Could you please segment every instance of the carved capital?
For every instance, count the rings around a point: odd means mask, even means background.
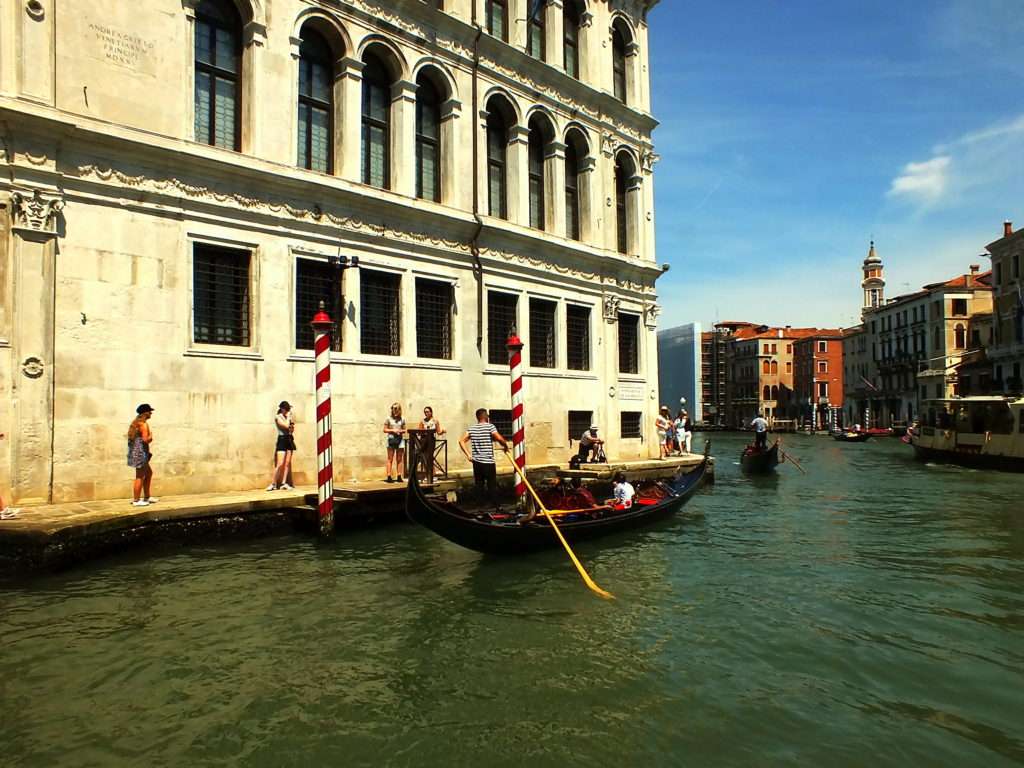
[[[610,323],[615,323],[618,319],[618,314],[621,301],[618,297],[607,294],[603,298],[603,316],[606,321]]]
[[[641,166],[644,172],[649,174],[653,172],[655,164],[661,159],[660,156],[651,150],[644,150],[641,155]]]
[[[657,327],[657,318],[661,311],[661,306],[655,303],[651,303],[644,306],[644,321],[647,328],[654,331]]]
[[[40,189],[14,189],[11,195],[12,210],[14,223],[13,228],[18,231],[49,235],[57,235],[56,224],[57,215],[64,207],[63,197],[60,193],[38,190]]]

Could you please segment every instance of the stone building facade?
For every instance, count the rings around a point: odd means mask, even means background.
[[[993,345],[988,350],[988,357],[992,364],[992,390],[997,393],[1024,395],[1024,230],[1014,231],[1011,221],[1005,221],[1003,228],[1003,237],[986,246],[992,258],[993,315]]]
[[[794,389],[794,410],[801,427],[815,429],[836,429],[841,425],[844,391],[843,335],[840,329],[821,329],[816,333],[796,340],[793,345]]]
[[[321,300],[338,322],[332,372],[336,478],[377,477],[384,463],[382,424],[391,402],[401,402],[412,425],[429,404],[455,439],[478,406],[491,407],[500,420],[510,400],[504,340],[513,324],[526,343],[527,458],[532,461],[564,460],[574,420],[600,423],[617,458],[656,456],[649,433],[657,405],[655,258],[647,15],[657,0],[547,0],[532,20],[528,0],[148,0],[13,0],[0,4],[0,311],[0,432],[0,493],[23,504],[125,496],[131,472],[125,466],[125,431],[139,401],[154,405],[154,466],[160,494],[260,487],[270,475],[275,405],[284,398],[297,406],[296,482],[314,479],[313,357],[307,323]]]

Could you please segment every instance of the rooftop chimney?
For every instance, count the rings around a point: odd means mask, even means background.
[[[972,264],[971,266],[970,264],[970,272],[973,276],[974,275],[978,273],[980,269],[980,266],[976,264]]]
[[[1012,223],[1010,220],[1004,220],[1004,232],[1003,236],[1008,237],[1013,234]]]

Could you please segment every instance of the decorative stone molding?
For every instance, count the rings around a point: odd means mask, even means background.
[[[64,208],[64,202],[61,194],[53,192],[47,192],[37,189],[15,189],[11,195],[12,210],[14,223],[13,230],[48,235],[56,235],[56,222],[57,214]]]
[[[651,330],[656,330],[657,326],[657,318],[661,311],[660,305],[653,303],[649,303],[644,306],[644,321],[647,328]]]
[[[32,20],[40,21],[44,19],[45,15],[45,7],[40,0],[27,0],[26,5],[25,3],[26,12]]]
[[[25,359],[21,366],[23,374],[27,377],[33,379],[37,379],[41,377],[45,369],[43,361],[39,357],[32,356]]]
[[[603,316],[606,321],[610,323],[614,323],[618,321],[618,316],[621,300],[617,297],[606,293],[603,298]]]
[[[615,150],[618,142],[615,136],[610,133],[600,133],[601,151],[606,157],[610,158],[614,156]]]
[[[660,155],[649,149],[646,149],[641,152],[641,165],[643,172],[649,174],[653,173],[654,165],[661,159]]]

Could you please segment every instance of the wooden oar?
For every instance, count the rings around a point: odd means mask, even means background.
[[[576,568],[584,582],[593,592],[606,599],[614,599],[614,595],[601,588],[589,575],[573,551],[557,525],[554,518],[545,507],[531,484],[528,480],[524,471],[515,462],[511,455],[505,450],[505,455],[509,458],[515,472],[523,482],[541,511],[547,518],[551,526]]]
[[[780,453],[782,453],[784,460],[788,461],[794,464],[803,474],[807,474],[803,467],[799,463],[799,462],[786,452],[780,449]]]

